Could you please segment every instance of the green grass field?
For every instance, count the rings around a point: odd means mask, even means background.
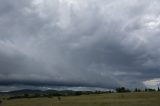
[[[25,99],[5,100],[3,100],[3,102],[0,106],[160,106],[160,93],[158,92],[152,92],[148,93],[144,92],[145,93],[141,92],[143,93],[121,93],[103,94],[97,94],[87,95],[75,96],[61,97],[61,98],[60,102],[57,98],[58,97],[48,98],[43,98]]]

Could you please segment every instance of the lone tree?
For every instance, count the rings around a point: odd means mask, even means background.
[[[61,102],[61,97],[60,96],[57,97],[59,102],[60,100]]]
[[[141,92],[141,89],[135,88],[134,92]]]
[[[24,94],[24,98],[29,98],[29,94]]]
[[[160,88],[158,86],[158,91],[160,91]]]
[[[2,104],[2,100],[0,100],[0,104]]]
[[[157,84],[158,88],[157,91],[160,91],[160,86],[159,88],[160,84],[160,83]]]
[[[121,93],[126,92],[130,92],[130,90],[125,88],[126,87],[119,87],[121,88],[116,88],[116,92]]]

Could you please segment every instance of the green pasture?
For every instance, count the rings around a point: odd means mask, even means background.
[[[3,96],[3,101],[1,96],[2,103],[0,106],[160,106],[160,92],[142,92],[140,93],[120,93],[102,94],[95,94],[87,95],[75,96],[71,96],[61,97],[61,100],[58,99],[58,97],[48,98],[41,98],[19,99],[9,100],[5,100]]]

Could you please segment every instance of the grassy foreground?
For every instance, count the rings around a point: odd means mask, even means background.
[[[3,102],[0,106],[160,106],[160,93],[158,92],[151,92],[145,93],[147,92],[144,92],[140,93],[120,93],[102,94],[95,94],[89,95],[73,96],[61,97],[61,98],[60,102],[57,98],[58,97],[48,98],[42,98],[24,99],[7,100],[3,100]]]

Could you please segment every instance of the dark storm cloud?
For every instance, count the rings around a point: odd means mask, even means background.
[[[159,65],[160,61],[159,37],[160,29],[159,31],[160,23],[160,10],[159,6],[160,2],[157,0],[152,1],[148,0],[140,0],[142,1],[135,0],[131,1],[127,0],[118,1],[120,0],[41,0],[13,0],[2,0],[0,3],[0,84],[3,86],[13,85],[44,86],[68,86],[99,87],[114,88],[119,86],[136,87],[144,87],[143,82],[147,80],[158,78],[160,77],[160,69]]]

